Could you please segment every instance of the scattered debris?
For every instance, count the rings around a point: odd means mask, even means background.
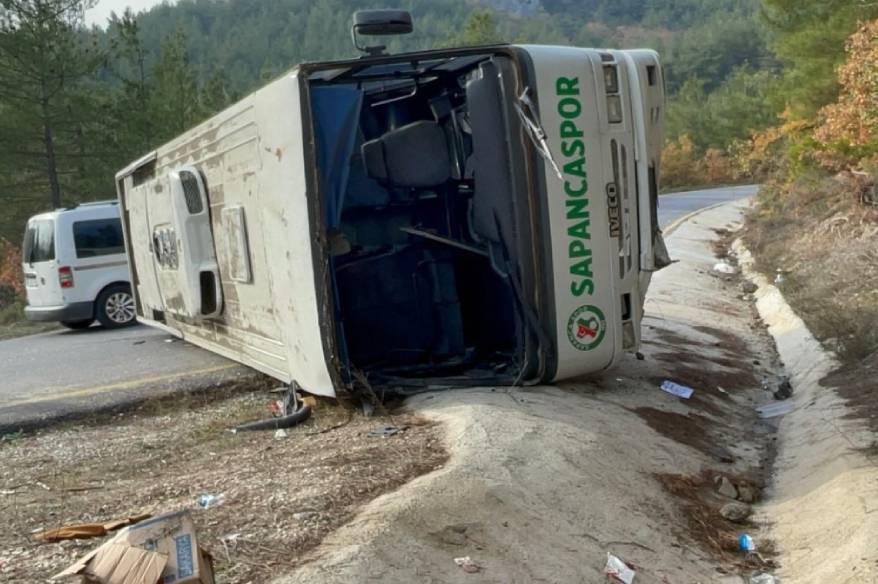
[[[662,390],[668,393],[684,399],[690,399],[694,392],[693,389],[676,383],[671,381],[665,380],[660,387]]]
[[[454,558],[455,564],[461,568],[464,572],[469,573],[477,573],[481,571],[482,567],[472,560],[469,556]]]
[[[277,439],[283,439],[287,438],[289,434],[288,433],[287,431],[281,428],[282,429],[277,429],[274,434],[274,438]]]
[[[750,584],[780,584],[780,579],[768,573],[756,573],[751,576],[749,580]]]
[[[747,503],[754,503],[757,498],[757,493],[756,489],[751,486],[747,485],[739,484],[737,486],[738,496],[738,500]]]
[[[713,266],[713,271],[725,275],[732,275],[736,273],[736,268],[725,261],[721,261]]]
[[[309,419],[312,411],[311,405],[305,405],[294,387],[284,386],[269,391],[272,393],[281,394],[281,399],[274,400],[268,405],[274,417],[241,424],[234,428],[234,433],[242,431],[278,430],[292,427]],[[279,437],[276,432],[275,437]]]
[[[630,568],[627,564],[617,557],[608,552],[607,557],[607,562],[604,571],[606,575],[615,580],[624,584],[632,584],[635,576],[635,571]]]
[[[717,390],[721,393],[727,395],[728,395],[728,391],[726,390],[721,386],[717,386]]]
[[[720,515],[730,521],[737,523],[744,523],[752,514],[752,508],[747,504],[735,502],[731,502],[724,505],[720,510]]]
[[[746,294],[754,294],[758,289],[757,285],[751,281],[745,280],[741,285],[741,290]]]
[[[396,434],[400,432],[404,431],[405,427],[402,428],[394,426],[381,426],[383,427],[376,428],[370,431],[368,434],[371,437],[376,437],[387,438]]]
[[[197,502],[199,507],[206,509],[212,507],[218,506],[224,503],[225,499],[225,495],[223,494],[216,495],[210,494],[203,494],[198,497]]]
[[[731,499],[737,499],[738,495],[737,489],[730,479],[722,474],[715,478],[716,491],[721,495]]]
[[[135,516],[103,523],[96,523],[78,524],[61,527],[38,533],[35,537],[38,541],[49,543],[73,539],[85,539],[104,536],[111,532],[126,526],[138,523],[150,518],[152,514],[143,514]]]
[[[193,521],[186,510],[162,516],[127,527],[111,539],[85,556],[62,572],[53,577],[81,576],[87,581],[95,581],[107,584],[153,584],[157,582],[173,582],[177,584],[214,584],[212,560],[211,555],[198,546]]]
[[[785,283],[786,279],[786,278],[782,270],[778,269],[773,283],[776,287],[780,287],[781,286]]]
[[[755,543],[751,536],[743,532],[739,537],[738,541],[739,545],[739,549],[748,553],[756,551]]]
[[[638,351],[635,354],[635,356],[637,360],[641,361],[645,360],[645,356],[642,352]]]
[[[134,342],[133,341],[132,345],[140,345],[145,344],[146,341],[144,340],[139,340]]]
[[[793,393],[793,389],[789,377],[782,377],[777,390],[773,394],[774,398],[779,401],[785,400],[791,398]]]
[[[785,415],[793,411],[794,407],[793,402],[788,400],[777,403],[772,403],[763,405],[756,408],[757,413],[759,414],[760,418],[767,419]]]

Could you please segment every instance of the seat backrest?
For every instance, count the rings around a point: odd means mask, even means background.
[[[411,123],[389,132],[377,139],[366,142],[362,147],[362,155],[367,175],[382,183],[391,186],[407,188],[428,188],[440,185],[448,181],[452,174],[452,167],[446,135],[438,123],[424,120]]]
[[[470,125],[472,129],[473,153],[471,163],[474,181],[473,206],[471,229],[477,237],[496,243],[503,243],[511,247],[514,222],[513,216],[511,171],[504,116],[499,70],[495,62],[483,62],[466,83],[466,91]]]

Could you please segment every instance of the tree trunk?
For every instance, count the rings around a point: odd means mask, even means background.
[[[48,103],[44,100],[41,105],[42,106],[44,137],[44,142],[47,170],[47,176],[49,183],[52,208],[57,209],[61,207],[61,193],[58,175],[53,132],[51,127]]]

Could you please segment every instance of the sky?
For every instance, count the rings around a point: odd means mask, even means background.
[[[96,6],[86,12],[85,16],[87,25],[97,24],[102,27],[106,25],[107,20],[112,12],[120,14],[129,6],[136,12],[142,11],[162,2],[162,0],[98,0]]]

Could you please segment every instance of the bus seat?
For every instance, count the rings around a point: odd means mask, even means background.
[[[462,353],[464,349],[462,313],[457,291],[454,267],[449,253],[428,251],[418,246],[408,246],[394,251],[373,254],[340,264],[336,271],[347,343],[352,361],[362,366],[389,360],[398,363],[423,361],[425,355],[441,358]]]
[[[511,194],[513,190],[511,182],[512,175],[506,140],[506,126],[503,113],[504,105],[502,99],[499,70],[495,63],[489,61],[481,64],[479,68],[467,82],[466,91],[470,125],[472,130],[473,153],[469,164],[472,169],[474,184],[470,229],[476,238],[489,244],[495,269],[503,273],[507,271],[496,255],[504,248],[510,254],[514,252],[513,240],[514,218]]]
[[[445,133],[436,121],[417,121],[389,132],[377,139],[365,142],[362,147],[362,156],[368,176],[384,184],[391,186],[406,188],[427,188],[439,186],[449,181],[452,175],[452,165]]]

